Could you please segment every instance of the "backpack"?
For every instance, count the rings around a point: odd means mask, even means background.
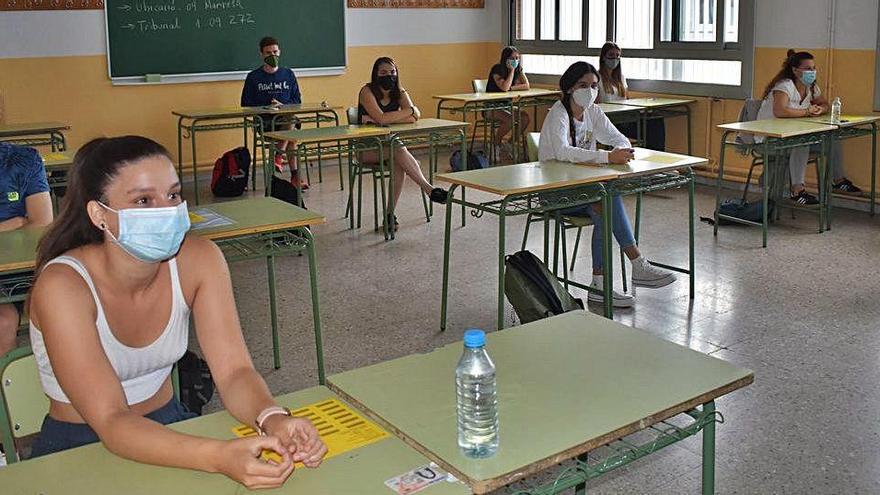
[[[718,212],[719,214],[759,223],[762,222],[763,214],[763,202],[759,202],[751,203],[738,198],[722,200]],[[768,218],[772,217],[775,205],[772,200],[768,200]],[[719,225],[740,225],[739,223],[720,218]],[[713,224],[714,218],[701,218],[708,223]]]
[[[489,167],[489,161],[484,151],[474,151],[473,147],[476,134],[476,127],[474,127],[470,144],[466,154],[467,163],[463,163],[460,148],[453,152],[450,157],[450,167],[453,172],[458,172],[468,170],[484,169]]]
[[[211,400],[214,392],[214,384],[210,370],[206,362],[194,353],[188,350],[177,364],[180,400],[191,412],[201,415],[203,406]]]
[[[584,309],[583,301],[574,297],[564,289],[557,279],[537,257],[527,249],[505,257],[505,272],[504,277],[506,297],[513,307],[521,323],[526,323],[574,310]]]
[[[213,170],[211,182],[211,190],[214,195],[220,197],[234,197],[242,195],[247,187],[251,161],[249,150],[245,147],[241,147],[225,152],[215,163]]]
[[[300,207],[306,208],[304,201],[301,205],[297,190],[290,181],[286,180],[272,174],[271,183],[270,196]]]

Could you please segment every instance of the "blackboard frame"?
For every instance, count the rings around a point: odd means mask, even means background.
[[[250,70],[220,72],[208,72],[173,74],[161,74],[158,79],[150,78],[146,75],[132,76],[113,76],[112,69],[110,39],[108,15],[109,3],[105,1],[103,10],[104,14],[105,41],[108,76],[112,85],[141,85],[172,84],[229,81],[243,81]],[[290,67],[295,73],[297,77],[312,77],[344,74],[348,66],[347,33],[348,11],[346,0],[335,0],[343,4],[343,20],[342,39],[344,50],[344,65],[340,66],[316,67]]]

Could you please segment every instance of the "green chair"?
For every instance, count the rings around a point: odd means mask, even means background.
[[[43,392],[35,359],[29,347],[19,347],[0,357],[0,440],[4,446],[7,463],[14,463],[20,460],[17,449],[17,441],[22,438],[39,432],[44,418],[49,408],[49,401]]]
[[[485,117],[485,112],[483,112],[484,118],[478,118],[474,123],[474,133],[478,127],[482,129],[484,151],[485,149],[491,164],[497,163],[497,158],[494,145],[497,130],[500,124],[497,120]],[[485,93],[488,83],[488,79],[475,79],[471,81],[474,93]]]

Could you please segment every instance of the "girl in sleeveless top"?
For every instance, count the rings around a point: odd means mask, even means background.
[[[358,123],[385,125],[416,122],[420,117],[420,113],[407,92],[399,83],[398,69],[392,58],[381,57],[374,62],[371,74],[371,81],[361,89],[358,99]],[[392,198],[395,212],[401,193],[405,178],[409,177],[435,202],[443,204],[447,198],[447,191],[441,188],[436,188],[425,178],[418,161],[404,146],[395,146],[394,151],[394,180]],[[365,162],[377,162],[379,158],[377,151],[369,151],[362,154],[361,159]],[[398,225],[396,216],[391,215],[384,220],[397,231]]]
[[[261,376],[255,371],[243,339],[226,262],[218,246],[198,236],[185,236],[190,225],[186,204],[181,197],[181,186],[168,152],[159,144],[140,136],[93,139],[75,155],[64,209],[38,245],[35,285],[30,296],[31,337],[43,387],[50,400],[50,409],[34,447],[35,456],[98,441],[119,456],[143,463],[222,473],[250,488],[277,487],[284,483],[298,461],[317,468],[327,450],[311,422],[277,406]],[[190,310],[194,318],[197,337],[227,411],[244,424],[257,424],[266,436],[229,440],[209,439],[178,433],[162,425],[192,416],[173,396],[170,374],[174,363],[187,349]],[[279,464],[262,461],[258,456],[263,449],[273,450],[283,458]]]
[[[530,89],[530,84],[521,64],[521,54],[514,46],[507,46],[502,50],[499,63],[494,65],[491,69],[487,79],[486,92],[504,92]],[[486,112],[487,117],[498,122],[499,126],[495,135],[496,156],[500,156],[502,151],[512,158],[512,144],[504,143],[504,138],[511,132],[513,125],[513,118],[509,110],[498,109]],[[524,137],[527,131],[531,120],[529,114],[524,110],[520,110],[518,116],[519,122],[518,129],[524,138],[520,141],[525,146],[526,141]],[[527,151],[524,146],[521,156],[528,156]],[[514,142],[512,135],[510,143]]]

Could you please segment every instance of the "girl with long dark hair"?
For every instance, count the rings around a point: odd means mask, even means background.
[[[598,98],[598,103],[616,103],[629,98],[627,81],[623,73],[621,58],[622,52],[618,45],[612,42],[606,42],[600,50]],[[648,119],[646,125],[645,147],[660,151],[665,150],[665,124],[663,119]],[[616,125],[620,131],[628,137],[634,139],[638,137],[637,123],[632,122]]]
[[[158,143],[139,136],[93,139],[76,153],[62,212],[38,244],[36,279],[29,301],[30,338],[44,392],[50,398],[50,407],[32,451],[37,456],[100,441],[113,453],[136,462],[221,473],[251,488],[279,487],[291,473],[295,461],[316,468],[327,451],[310,420],[295,417],[275,403],[262,377],[255,371],[241,332],[226,261],[217,245],[201,237],[186,235],[190,225],[186,202],[181,197],[181,186],[169,153]],[[191,313],[199,342],[227,411],[242,423],[255,425],[266,435],[225,441],[183,434],[163,426],[192,416],[172,393],[171,369],[187,349]],[[280,454],[281,463],[264,462],[258,458],[264,448]]]
[[[416,122],[420,117],[419,109],[415,106],[406,90],[400,85],[398,69],[395,62],[390,57],[380,57],[373,64],[370,81],[361,89],[358,99],[358,123],[363,124],[372,123],[382,125]],[[395,212],[401,194],[405,178],[410,177],[435,203],[446,203],[447,191],[433,186],[425,177],[417,160],[405,146],[394,147],[394,180],[392,198]],[[361,159],[368,162],[379,160],[378,154],[372,151],[364,153]],[[384,220],[396,230],[399,224],[395,215],[391,215]]]
[[[758,114],[758,119],[809,117],[826,114],[830,107],[817,84],[817,73],[814,57],[810,52],[789,50],[779,72],[773,77],[764,90],[762,104]],[[793,204],[805,206],[819,204],[818,198],[805,190],[805,176],[810,147],[805,146],[790,150],[789,167],[791,184],[790,199]],[[853,195],[861,195],[863,191],[845,177],[842,164],[842,154],[839,143],[835,142],[832,148],[832,171],[834,192]],[[761,142],[763,137],[755,140]],[[817,145],[814,150],[819,151]]]
[[[576,62],[565,71],[558,82],[563,97],[551,107],[542,127],[539,145],[539,160],[558,160],[578,163],[615,164],[626,163],[633,158],[633,151],[627,138],[617,130],[595,102],[598,91],[599,74],[591,64],[584,62]],[[618,196],[613,196],[612,229],[615,238],[632,263],[632,285],[656,288],[671,284],[676,277],[670,272],[651,265],[642,255],[635,241],[622,199]],[[563,211],[568,216],[590,216],[594,224],[592,240],[593,277],[592,286],[598,289],[603,288],[602,221],[601,204],[595,203]],[[635,301],[632,295],[613,292],[613,306],[618,307],[631,307]],[[601,294],[590,292],[588,297],[591,302],[601,303],[604,299]],[[614,147],[612,151],[601,151],[596,149],[597,142]]]
[[[507,46],[502,50],[499,63],[491,68],[487,81],[486,92],[504,92],[530,89],[529,81],[522,67],[520,52],[513,46]],[[504,151],[508,156],[512,156],[512,144],[504,144],[504,138],[512,131],[513,117],[508,110],[499,109],[487,112],[486,116],[498,122],[499,126],[496,132],[494,145],[496,149],[495,156],[500,156],[500,152]],[[527,112],[520,110],[518,131],[524,136],[530,123],[530,118]],[[509,142],[516,142],[512,135]],[[520,143],[526,143],[525,139],[521,139]],[[525,149],[523,156],[527,155]]]

